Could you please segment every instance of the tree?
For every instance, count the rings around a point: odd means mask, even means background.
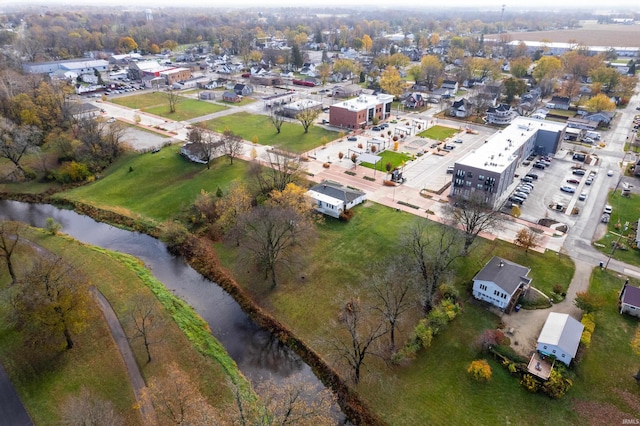
[[[123,418],[117,414],[111,401],[103,400],[83,386],[80,391],[79,395],[71,397],[62,404],[61,413],[63,424],[72,425],[113,426],[119,426],[124,424]]]
[[[180,102],[181,98],[176,90],[174,90],[170,85],[167,89],[166,93],[166,97],[169,104],[169,111],[171,114],[175,113],[177,108],[177,104]]]
[[[421,60],[422,75],[429,89],[432,90],[438,78],[441,76],[443,67],[438,57],[434,55],[425,55]]]
[[[291,49],[291,61],[295,68],[299,69],[300,68],[301,68],[304,62],[302,54],[300,50],[300,47],[296,44],[294,44]]]
[[[400,75],[397,69],[392,65],[387,66],[380,79],[380,87],[387,93],[392,95],[396,98],[401,95],[404,91],[405,84]]]
[[[559,74],[562,68],[562,64],[559,58],[551,56],[544,56],[538,60],[532,74],[535,79],[539,81],[546,78],[553,78]]]
[[[74,129],[77,138],[82,144],[78,149],[78,153],[83,159],[93,170],[100,170],[113,162],[118,156],[121,151],[120,141],[124,136],[125,128],[117,123],[109,124],[101,121],[88,118],[83,118],[78,121]]]
[[[283,191],[289,183],[294,183],[299,181],[302,177],[302,173],[303,169],[300,157],[295,154],[280,150],[270,150],[266,152],[266,167],[256,163],[252,163],[249,174],[256,185],[258,192],[266,196],[273,190]]]
[[[232,131],[228,129],[224,131],[221,141],[222,145],[221,146],[225,154],[230,160],[230,164],[232,165],[234,159],[243,153],[244,149],[244,143],[242,138],[238,135],[237,135]]]
[[[21,164],[22,157],[27,153],[38,149],[41,134],[39,130],[32,126],[18,126],[6,118],[0,118],[0,158],[5,158],[10,161],[23,176],[28,176]]]
[[[482,79],[489,78],[496,79],[500,74],[500,67],[498,63],[493,59],[489,58],[473,58],[470,63],[472,75],[473,75]]]
[[[605,93],[609,93],[613,92],[619,81],[622,76],[616,69],[607,67],[602,65],[594,69],[589,72],[589,75],[594,83],[600,83],[605,91]]]
[[[313,108],[305,107],[296,115],[296,119],[300,122],[304,129],[304,133],[308,133],[309,128],[312,126],[313,122],[317,119],[321,112],[321,110],[317,108]]]
[[[434,305],[434,296],[439,285],[445,276],[451,269],[454,261],[464,255],[464,251],[459,233],[456,229],[445,226],[432,226],[428,228],[422,221],[413,226],[404,238],[404,244],[419,271],[422,278],[423,292],[423,298],[422,302],[424,311],[428,312]]]
[[[466,254],[478,235],[482,232],[487,232],[497,228],[501,224],[502,218],[501,214],[485,201],[481,194],[473,193],[468,199],[456,198],[453,203],[447,204],[444,209],[444,213],[449,222],[456,227],[461,227],[465,235],[464,242],[464,254]]]
[[[507,103],[511,103],[516,96],[521,96],[526,90],[526,84],[523,80],[511,77],[504,80],[503,84],[505,88],[506,100]]]
[[[160,342],[162,338],[161,330],[163,329],[164,325],[160,318],[155,311],[156,301],[153,297],[146,297],[140,295],[134,298],[131,314],[133,322],[133,331],[130,337],[130,340],[142,339],[143,344],[147,355],[147,363],[150,363],[152,359],[150,351],[150,346]]]
[[[415,294],[418,287],[417,283],[415,279],[416,275],[413,267],[407,263],[403,257],[389,259],[389,261],[368,269],[374,271],[367,285],[376,300],[373,309],[379,312],[382,317],[386,322],[386,327],[389,333],[390,345],[390,349],[393,353],[395,349],[395,333],[401,323],[402,317],[415,306]]]
[[[9,274],[12,280],[11,284],[15,284],[17,280],[16,274],[13,266],[12,257],[15,250],[20,240],[20,232],[22,229],[22,224],[18,222],[0,221],[0,258],[4,259],[8,269]]]
[[[281,132],[281,129],[285,119],[284,111],[280,108],[275,108],[277,109],[272,109],[269,114],[269,117],[271,122],[274,126],[275,127],[278,134]]]
[[[382,319],[373,314],[372,310],[362,306],[359,298],[350,298],[341,309],[336,326],[338,334],[333,337],[330,343],[333,356],[349,370],[352,381],[357,385],[361,378],[362,371],[366,366],[365,361],[370,356],[381,356],[376,345],[387,332]],[[345,337],[338,335],[347,332]]]
[[[89,299],[88,284],[86,278],[77,270],[59,257],[47,254],[36,258],[31,268],[20,281],[14,303],[17,327],[25,330],[32,344],[57,348],[59,344],[59,338],[63,337],[67,349],[73,348],[72,333],[78,332],[86,327],[86,311]]]
[[[514,241],[515,244],[525,249],[525,253],[528,253],[528,250],[534,248],[538,245],[539,241],[539,237],[537,233],[530,229],[526,228],[521,228],[523,229],[519,230]]]
[[[154,377],[149,380],[149,391],[155,410],[170,424],[180,425],[213,424],[220,424],[221,419],[218,414],[198,390],[197,386],[192,382],[188,375],[172,362],[166,369],[162,376]]]
[[[531,64],[531,59],[525,56],[521,56],[514,59],[510,62],[510,71],[513,76],[517,78],[522,78],[526,76],[529,68]]]
[[[222,232],[227,233],[232,232],[236,237],[236,245],[240,244],[239,238],[241,230],[238,227],[238,220],[240,216],[250,211],[251,207],[252,199],[247,190],[245,185],[239,182],[233,182],[230,187],[227,194],[216,202],[216,208],[218,216],[217,222]]]
[[[586,102],[585,106],[588,110],[597,112],[602,111],[612,111],[616,108],[615,104],[606,94],[600,93],[590,99]]]
[[[577,307],[586,313],[590,313],[595,312],[601,309],[605,305],[605,301],[603,297],[597,294],[588,292],[578,292],[575,297],[574,303]]]
[[[362,48],[365,53],[369,52],[371,50],[373,43],[372,39],[371,38],[368,34],[364,34],[362,38]]]
[[[467,370],[467,371],[471,376],[474,380],[481,382],[490,380],[492,374],[490,366],[486,360],[483,359],[479,360],[475,360],[471,362]]]
[[[315,234],[313,224],[291,207],[276,205],[269,203],[265,203],[241,215],[238,219],[238,228],[243,231],[240,239],[242,248],[252,257],[257,266],[264,270],[264,280],[270,279],[272,290],[277,284],[277,269],[281,266],[287,266],[293,264],[298,258],[300,251]]]
[[[128,36],[124,36],[119,38],[117,46],[118,47],[116,48],[122,52],[127,53],[135,50],[138,49],[138,45],[132,37]]]
[[[407,70],[407,74],[412,78],[415,83],[417,83],[421,80],[422,76],[422,68],[418,65],[414,65]]]
[[[332,68],[331,64],[327,62],[323,62],[316,67],[316,71],[319,78],[321,79],[322,85],[325,85],[331,75],[332,69]]]

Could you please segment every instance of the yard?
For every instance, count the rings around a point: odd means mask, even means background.
[[[459,132],[459,129],[455,129],[450,127],[435,125],[418,134],[418,136],[429,138],[435,140],[442,141],[453,136],[454,135]]]
[[[221,133],[227,128],[249,141],[255,141],[262,145],[275,146],[285,150],[297,153],[303,153],[323,145],[323,137],[328,142],[338,138],[340,134],[317,126],[311,126],[308,133],[304,133],[303,127],[296,121],[286,121],[281,128],[281,132],[278,134],[269,117],[265,115],[257,115],[242,112],[218,118],[203,123],[210,129]]]
[[[181,97],[177,104],[175,113],[169,113],[169,102],[167,98],[167,94],[163,92],[155,92],[121,97],[109,100],[113,103],[164,117],[176,121],[181,121],[225,110],[224,106],[204,101]]]
[[[640,195],[632,194],[628,197],[621,195],[621,187],[615,193],[609,192],[608,202],[613,208],[610,220],[607,225],[607,233],[597,243],[605,247],[595,247],[600,251],[608,255],[612,252],[613,244],[619,242],[621,246],[615,250],[613,257],[614,258],[633,265],[640,265],[640,249],[634,248],[637,224],[640,217]],[[625,231],[624,227],[626,222],[630,223],[628,229]],[[606,176],[602,176],[598,178],[606,178]],[[619,239],[620,234],[624,236]]]
[[[386,172],[386,166],[389,162],[391,165],[390,171],[391,170],[402,167],[406,161],[410,160],[412,157],[405,153],[386,150],[375,154],[383,158],[376,164],[376,170]],[[361,166],[373,169],[375,165],[365,162],[361,162]]]

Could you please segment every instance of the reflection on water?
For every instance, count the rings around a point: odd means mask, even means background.
[[[42,204],[32,204],[0,200],[0,218],[19,221],[38,227],[44,227],[47,218],[51,217],[62,225],[62,231],[80,241],[112,250],[130,254],[140,258],[160,281],[169,289],[192,306],[209,325],[213,334],[223,345],[245,376],[253,381],[272,376],[276,378],[285,378],[295,374],[318,386],[322,386],[310,369],[297,355],[266,330],[259,327],[243,312],[238,304],[224,290],[195,271],[180,258],[170,254],[162,242],[144,234],[123,230],[94,220],[69,210],[62,210],[50,205]]]

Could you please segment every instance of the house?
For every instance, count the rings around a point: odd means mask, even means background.
[[[305,193],[313,200],[315,209],[319,212],[335,218],[339,218],[341,213],[357,205],[366,201],[366,193],[353,189],[347,187],[335,182],[327,181],[314,186]]]
[[[583,130],[592,131],[597,129],[599,123],[597,121],[593,121],[582,118],[575,117],[571,117],[567,119],[567,127],[580,129]]]
[[[569,110],[570,104],[571,102],[569,97],[557,96],[553,96],[551,100],[548,104],[549,105],[550,104],[554,105],[549,108],[564,110]]]
[[[222,100],[226,102],[231,102],[236,103],[241,101],[241,96],[240,96],[234,92],[230,91],[225,91],[222,96]]]
[[[422,94],[414,92],[410,94],[402,102],[405,108],[412,109],[416,109],[424,107],[426,105],[426,101]]]
[[[349,85],[336,86],[332,91],[332,96],[338,98],[349,98],[359,96],[362,92],[362,88],[357,84],[347,84]]]
[[[441,88],[448,89],[454,94],[458,91],[458,82],[453,80],[444,80],[442,84],[441,83]]]
[[[622,314],[626,313],[630,315],[640,317],[640,288],[629,285],[627,280],[624,285],[620,293],[619,299],[620,313]]]
[[[584,329],[584,325],[577,320],[567,314],[550,312],[537,341],[536,350],[544,355],[550,356],[554,356],[557,360],[569,365],[571,361],[576,355],[582,333]]]
[[[465,98],[453,102],[448,113],[452,116],[459,118],[466,118],[470,116],[472,112],[473,106],[471,102]]]
[[[522,292],[526,291],[530,287],[531,279],[528,275],[530,269],[510,261],[494,256],[473,279],[473,295],[476,299],[485,301],[509,313],[516,304]]]
[[[212,91],[204,91],[200,93],[199,96],[201,100],[215,100],[216,98],[216,93]]]
[[[590,113],[583,115],[583,118],[590,121],[598,122],[598,125],[604,127],[608,126],[613,118],[614,112],[599,111],[601,112]]]
[[[240,83],[234,85],[233,90],[237,95],[246,96],[250,95],[253,91],[253,87],[247,84],[240,84]]]
[[[518,116],[517,112],[508,104],[501,104],[496,107],[492,107],[487,109],[487,115],[486,119],[487,123],[492,124],[503,125],[510,124],[512,120]]]
[[[221,141],[217,141],[212,144],[208,144],[199,142],[187,142],[180,148],[180,154],[193,162],[201,164],[207,164],[207,156],[210,160],[224,155],[224,150],[220,148],[225,144]]]
[[[89,103],[72,103],[70,107],[72,115],[75,120],[79,120],[87,118],[93,118],[97,117],[100,113],[100,108],[97,107]]]

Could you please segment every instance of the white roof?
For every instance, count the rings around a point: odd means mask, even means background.
[[[314,199],[325,203],[334,206],[340,206],[344,203],[341,199],[335,198],[317,191],[309,190],[307,193],[310,197]]]
[[[457,162],[459,164],[500,173],[518,157],[520,148],[532,137],[532,132],[536,132],[541,129],[558,132],[563,130],[566,126],[565,124],[542,120],[524,117],[516,117],[509,126],[488,138],[486,143]]]
[[[559,347],[565,352],[574,357],[576,353],[584,327],[583,324],[566,314],[552,312],[549,314],[538,339],[538,343],[553,345]]]
[[[393,96],[385,94],[371,95],[366,95],[362,94],[356,98],[351,99],[336,103],[332,105],[338,107],[355,111],[359,111],[372,108],[381,103],[387,103],[393,101]]]

